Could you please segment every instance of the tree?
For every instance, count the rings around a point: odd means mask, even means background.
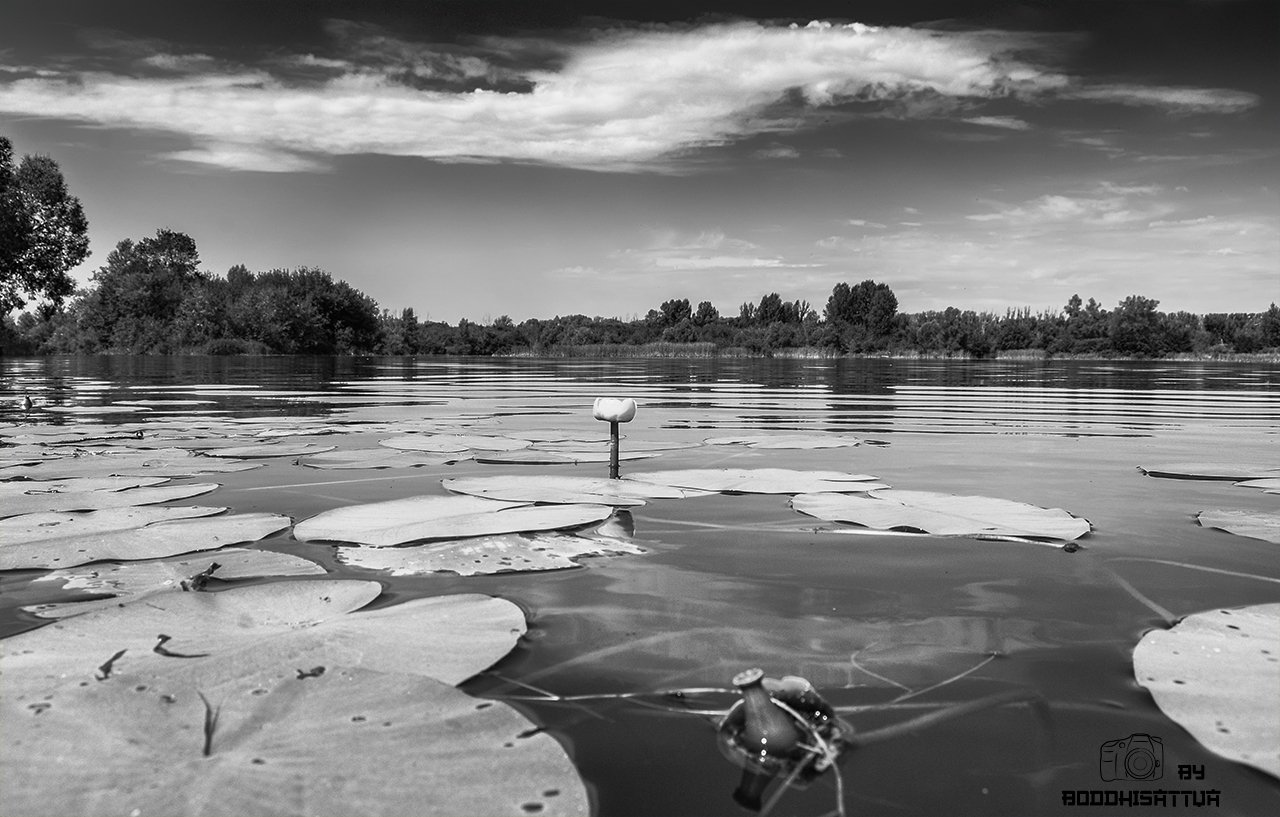
[[[1132,295],[1125,298],[1111,315],[1111,342],[1114,349],[1123,354],[1154,357],[1163,353],[1162,344],[1161,317],[1157,311],[1158,301],[1137,295]]]
[[[718,310],[708,301],[703,301],[699,303],[697,310],[694,314],[692,319],[695,326],[702,327],[717,322],[720,317]]]
[[[17,168],[13,167],[12,143],[0,136],[0,313],[20,308],[32,299],[44,299],[57,309],[76,287],[68,272],[88,256],[87,220],[78,199],[70,195],[57,162],[46,156],[25,156]]]
[[[888,285],[867,279],[852,287],[842,282],[835,286],[825,308],[827,322],[836,324],[842,333],[851,338],[850,347],[879,345],[891,333],[898,304],[896,297]]]

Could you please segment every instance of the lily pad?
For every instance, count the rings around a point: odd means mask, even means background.
[[[610,462],[610,453],[605,450],[561,450],[553,451],[536,448],[505,452],[478,452],[474,454],[474,461],[485,464],[513,464],[548,465],[598,463]],[[627,461],[651,458],[659,455],[655,452],[631,452],[621,451],[619,457],[619,461]]]
[[[351,566],[384,571],[394,576],[417,575],[444,572],[465,576],[510,572],[527,572],[579,567],[578,559],[585,557],[644,553],[643,549],[622,539],[589,538],[563,534],[534,533],[482,537],[395,548],[338,548],[337,560]]]
[[[7,517],[52,511],[86,511],[148,505],[190,498],[208,493],[219,487],[217,483],[198,483],[181,485],[166,485],[158,487],[140,487],[114,490],[46,491],[17,493],[7,492],[0,507],[0,517]]]
[[[859,446],[862,441],[856,438],[833,435],[759,435],[753,436],[708,438],[703,443],[710,445],[742,445],[753,448],[770,449],[817,449]]]
[[[1211,510],[1201,512],[1196,518],[1203,527],[1220,529],[1233,534],[1280,544],[1280,513],[1275,513],[1241,510]]]
[[[1233,481],[1272,478],[1280,478],[1280,467],[1233,463],[1176,463],[1149,467],[1138,466],[1148,476],[1170,478],[1212,480],[1228,480]]]
[[[865,497],[826,493],[798,495],[791,501],[795,510],[827,521],[852,523],[879,530],[907,529],[938,535],[981,536],[1006,536],[1058,540],[1075,540],[1092,529],[1087,520],[1076,517],[1061,509],[1047,509],[1019,502],[982,496],[960,496],[922,491],[884,490]]]
[[[61,479],[77,477],[138,476],[167,477],[188,477],[210,473],[236,472],[257,468],[260,464],[231,461],[225,462],[203,456],[197,457],[184,450],[171,448],[152,451],[132,450],[121,453],[103,453],[65,456],[41,461],[33,466],[6,462],[0,465],[0,480],[17,478],[38,479]]]
[[[275,443],[264,443],[213,449],[206,451],[205,455],[210,457],[227,458],[258,458],[291,457],[305,456],[334,450],[337,446],[329,446],[307,443],[297,444]]]
[[[1265,493],[1272,494],[1280,494],[1280,477],[1270,478],[1248,480],[1234,483],[1235,486],[1253,488],[1261,490]]]
[[[500,452],[513,451],[527,448],[532,444],[527,440],[496,436],[476,435],[437,435],[402,436],[378,441],[379,445],[394,449],[443,453],[461,453],[471,451]]]
[[[439,817],[462,815],[587,815],[590,810],[586,790],[561,746],[508,705],[474,698],[433,678],[340,667],[302,678],[293,668],[279,669],[213,686],[123,675],[60,695],[38,709],[5,706],[5,736],[0,756],[5,769],[7,813],[29,815],[106,814],[262,815],[266,817],[333,814]]]
[[[1148,632],[1133,651],[1135,680],[1150,691],[1160,709],[1212,752],[1280,778],[1280,720],[1276,716],[1276,692],[1280,687],[1280,603],[1216,610],[1189,615],[1171,629]]]
[[[451,478],[442,481],[443,486],[451,492],[507,501],[571,504],[578,503],[597,503],[623,507],[644,505],[647,498],[668,498],[677,499],[706,495],[707,492],[649,483],[599,478],[541,475],[509,475],[493,477]]]
[[[92,611],[102,607],[111,607],[156,593],[196,589],[198,576],[205,575],[216,580],[230,580],[254,577],[277,576],[325,575],[326,570],[315,562],[288,554],[255,549],[223,548],[211,554],[125,563],[108,562],[93,566],[51,571],[34,579],[31,587],[46,583],[59,585],[62,591],[78,591],[91,594],[111,594],[110,598],[42,604],[23,607],[24,611],[43,618],[62,618]]]
[[[470,459],[470,455],[465,453],[443,454],[431,454],[412,451],[400,451],[383,448],[362,448],[358,449],[335,450],[310,456],[300,461],[300,465],[320,469],[372,469],[401,468],[444,465]]]
[[[0,522],[0,570],[71,567],[101,560],[137,560],[161,558],[257,540],[289,527],[290,517],[266,513],[253,513],[204,518],[222,512],[224,508],[200,507],[176,508],[132,508],[97,511],[81,514],[32,514]],[[9,523],[23,523],[22,527],[14,525],[14,535],[10,537],[6,528]],[[144,515],[142,511],[160,511],[164,514]]]
[[[165,477],[144,477],[132,476],[110,477],[87,477],[56,480],[12,480],[0,483],[0,501],[5,501],[12,496],[25,493],[52,492],[115,491],[139,487],[149,487],[170,481]]]
[[[127,604],[72,617],[46,628],[25,632],[0,641],[0,666],[6,679],[0,697],[32,702],[54,691],[111,674],[165,675],[210,686],[276,667],[356,666],[383,672],[406,672],[456,684],[491,665],[507,653],[526,630],[524,615],[512,602],[477,594],[428,597],[370,611],[357,612],[382,593],[380,582],[324,579],[238,586],[218,592],[157,593],[141,604]]]
[[[294,529],[294,537],[303,542],[322,540],[354,543],[380,547],[430,539],[452,539],[500,534],[569,528],[601,521],[612,513],[612,508],[598,504],[530,506],[525,503],[504,502],[468,496],[421,496],[389,501],[357,505],[325,511],[297,524]]]
[[[888,488],[885,484],[877,482],[875,476],[834,471],[808,471],[774,468],[756,469],[694,469],[628,473],[625,480],[696,489],[713,492],[733,492],[771,494],[791,494],[833,492],[860,492]]]

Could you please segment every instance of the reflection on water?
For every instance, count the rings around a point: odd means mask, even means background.
[[[1218,482],[1162,480],[1143,476],[1136,466],[1173,462],[1247,462],[1280,467],[1280,366],[1196,363],[856,361],[583,361],[345,358],[94,358],[90,359],[0,359],[0,422],[57,425],[261,420],[261,428],[280,430],[311,419],[341,427],[375,407],[389,418],[442,418],[482,434],[537,429],[600,433],[589,407],[596,396],[631,396],[641,405],[629,439],[682,444],[628,470],[773,467],[866,472],[900,488],[993,496],[1068,510],[1095,526],[1077,553],[1037,545],[881,534],[851,536],[817,533],[778,496],[715,496],[683,501],[654,500],[630,513],[643,555],[589,561],[585,569],[526,575],[389,577],[340,564],[329,546],[304,545],[280,535],[263,546],[317,559],[335,574],[382,579],[388,602],[441,593],[480,592],[509,597],[529,611],[530,635],[511,657],[467,685],[472,694],[502,696],[521,691],[508,678],[562,695],[629,692],[688,686],[725,686],[743,668],[807,677],[836,706],[875,707],[912,690],[918,707],[1032,689],[1054,707],[1053,735],[1023,707],[1004,707],[853,754],[843,761],[849,814],[1057,814],[1061,789],[1098,789],[1097,752],[1101,742],[1140,731],[1161,736],[1170,764],[1203,764],[1227,814],[1280,813],[1280,788],[1263,776],[1211,755],[1160,713],[1133,680],[1129,653],[1145,629],[1165,625],[1157,607],[1179,616],[1210,608],[1276,601],[1276,576],[1275,545],[1201,528],[1193,515],[1212,507],[1274,512],[1276,497]],[[604,815],[742,815],[731,797],[740,775],[719,753],[707,720],[615,702],[523,705],[570,748]],[[239,511],[272,511],[300,519],[339,505],[442,492],[441,477],[542,472],[603,477],[605,466],[450,465],[395,471],[315,471],[282,459],[251,472],[219,475],[218,502]],[[804,451],[697,445],[703,437],[772,433],[841,433],[888,444]],[[34,626],[14,608],[53,598],[32,589],[27,573],[0,578],[0,613],[5,633]],[[827,775],[783,801],[785,813],[828,814],[835,794]],[[920,711],[869,708],[851,718],[855,728],[877,728]],[[350,449],[377,445],[376,429],[315,438]],[[23,393],[38,404],[24,415]]]

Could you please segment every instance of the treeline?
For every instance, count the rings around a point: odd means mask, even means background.
[[[1280,349],[1280,308],[1273,303],[1266,312],[1198,315],[1185,312],[1161,313],[1155,300],[1133,294],[1110,310],[1074,295],[1062,310],[1009,310],[1004,315],[955,309],[903,314],[889,285],[871,280],[836,284],[821,311],[806,301],[785,301],[777,292],[738,306],[737,314],[723,315],[710,301],[669,300],[631,320],[576,315],[516,322],[506,315],[486,323],[422,321],[411,307],[394,315],[357,290],[316,268],[254,272],[236,265],[223,278],[200,270],[196,243],[183,233],[160,229],[154,237],[120,242],[91,280],[65,307],[43,306],[0,325],[0,351],[9,354],[86,353],[161,354],[612,355],[770,355],[805,350],[815,354],[942,355],[981,358],[1012,350],[1038,350],[1049,355],[1156,357],[1180,353],[1246,353]]]

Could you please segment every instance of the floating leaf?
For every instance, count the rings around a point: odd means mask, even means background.
[[[428,539],[452,539],[510,533],[569,528],[601,521],[613,513],[609,506],[593,504],[530,506],[524,503],[504,502],[468,496],[421,496],[389,501],[357,505],[325,511],[297,524],[294,529],[294,537],[303,542],[320,540],[356,543],[381,547]]]
[[[1210,510],[1199,513],[1197,519],[1203,527],[1220,529],[1238,535],[1280,544],[1280,513],[1239,510]]]
[[[77,477],[136,476],[171,477],[188,477],[209,473],[237,472],[257,468],[259,464],[239,462],[225,462],[207,457],[197,457],[182,449],[164,449],[153,451],[128,451],[121,453],[98,453],[44,460],[34,465],[24,465],[8,462],[0,463],[0,479],[26,478],[31,479],[61,479]]]
[[[94,566],[52,571],[36,578],[32,586],[45,583],[60,584],[63,591],[79,591],[94,594],[112,594],[110,598],[26,606],[22,610],[44,618],[60,618],[92,611],[101,607],[111,607],[159,592],[188,590],[194,577],[205,574],[218,581],[268,576],[324,575],[327,571],[315,562],[288,554],[255,549],[223,548],[213,553],[198,556],[123,563],[107,562]]]
[[[610,462],[610,455],[608,451],[559,450],[553,451],[531,448],[507,452],[478,452],[473,456],[476,462],[488,464],[513,464],[546,465],[596,463]],[[622,451],[619,456],[619,461],[626,461],[651,458],[658,454],[650,452],[630,452]]]
[[[459,683],[502,658],[527,629],[522,611],[512,602],[477,594],[428,597],[370,611],[355,613],[382,593],[381,583],[368,581],[326,579],[246,585],[217,592],[160,593],[139,604],[125,604],[65,619],[51,627],[25,632],[0,641],[0,664],[5,680],[0,696],[34,699],[59,688],[96,681],[108,659],[111,673],[176,676],[210,686],[278,666],[303,668],[336,665],[430,676],[447,683]]]
[[[334,450],[336,446],[328,446],[309,443],[295,444],[273,443],[264,443],[213,449],[204,452],[206,456],[224,458],[262,458],[306,456]]]
[[[83,514],[32,514],[0,522],[0,570],[71,567],[107,559],[136,560],[159,558],[222,547],[257,540],[289,527],[289,517],[267,513],[251,513],[209,518],[195,518],[223,512],[224,508],[186,507],[182,508],[133,508],[96,511]],[[17,523],[33,519],[26,525],[48,525],[33,534],[20,530],[10,539],[5,528],[8,522]],[[93,518],[103,514],[117,514],[130,513],[107,520]],[[141,511],[163,511],[165,515],[143,516]]]
[[[1149,467],[1138,466],[1148,476],[1171,478],[1213,480],[1227,480],[1236,481],[1280,477],[1280,467],[1231,463],[1177,463]]]
[[[300,465],[320,469],[370,469],[401,468],[446,465],[471,458],[469,454],[430,454],[408,451],[389,450],[385,448],[364,448],[331,451],[310,456],[300,461]]]
[[[129,476],[119,477],[110,476],[106,477],[86,477],[55,480],[12,480],[0,483],[0,502],[6,501],[12,496],[26,493],[49,492],[115,491],[138,487],[149,487],[170,481],[165,477],[147,477]]]
[[[760,436],[722,437],[706,439],[704,443],[710,445],[728,445],[739,444],[753,448],[770,449],[816,449],[859,446],[862,441],[856,438],[833,435],[758,435]]]
[[[1280,603],[1207,611],[1186,617],[1171,629],[1147,632],[1133,652],[1135,679],[1150,692],[1159,708],[1212,752],[1280,777],[1280,720],[1276,716],[1276,694],[1280,687]]]
[[[1069,540],[1077,539],[1092,530],[1089,522],[1060,509],[1047,509],[1019,502],[982,496],[961,496],[921,491],[885,490],[866,497],[824,493],[795,496],[791,505],[797,511],[829,521],[850,523],[880,530],[907,529],[938,535],[983,536],[1007,536]]]
[[[395,576],[449,572],[464,576],[510,572],[524,572],[572,568],[579,566],[577,560],[583,557],[643,553],[643,549],[621,539],[590,538],[561,534],[535,533],[481,537],[398,548],[338,548],[337,560],[350,566],[386,571]]]
[[[1280,477],[1275,478],[1269,478],[1249,480],[1234,483],[1235,486],[1253,488],[1261,490],[1269,494],[1280,494]]]
[[[885,484],[876,482],[874,476],[833,471],[805,471],[775,468],[756,469],[693,469],[629,473],[623,479],[716,492],[734,492],[772,494],[789,494],[829,492],[857,492],[888,488]]]
[[[0,507],[0,517],[6,517],[52,511],[86,511],[156,504],[170,501],[186,499],[208,493],[219,487],[217,483],[198,483],[182,485],[168,485],[157,487],[139,487],[120,490],[42,491],[32,493],[15,493],[7,492]]]
[[[599,478],[540,475],[509,475],[493,477],[452,478],[443,480],[442,485],[451,492],[508,501],[570,504],[577,503],[591,503],[606,504],[622,507],[644,505],[645,498],[668,498],[679,499],[707,494],[705,492],[649,483]]]
[[[501,452],[512,451],[528,448],[531,444],[528,440],[515,439],[507,437],[476,435],[440,435],[405,436],[387,439],[379,441],[379,445],[394,449],[443,453],[461,453],[469,451]]]
[[[10,704],[4,708],[5,737],[0,755],[5,771],[7,813],[27,815],[108,814],[257,815],[269,817],[346,814],[436,817],[463,815],[587,815],[590,810],[586,790],[561,746],[505,703],[477,700],[449,685],[427,677],[336,667],[305,678],[292,666],[212,686],[123,675],[63,693],[36,709]]]

